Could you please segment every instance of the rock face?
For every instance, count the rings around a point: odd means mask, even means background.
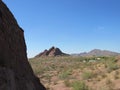
[[[36,56],[34,57],[40,57],[53,56],[62,56],[69,55],[64,53],[58,48],[55,48],[54,46],[52,47],[48,50],[45,50]]]
[[[39,79],[34,75],[31,67],[28,62],[26,51],[26,47],[24,37],[24,31],[18,26],[17,22],[14,17],[9,10],[5,4],[0,0],[0,90],[45,90],[44,86],[41,84],[40,83]]]

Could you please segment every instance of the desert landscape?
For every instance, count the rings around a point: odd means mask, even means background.
[[[120,1],[116,0],[54,0],[40,0],[36,1],[30,0],[25,0],[17,1],[19,0],[14,0],[14,4],[11,0],[0,0],[0,90],[120,90],[120,41],[119,37],[120,29]]]
[[[64,55],[64,57],[61,53],[57,56],[54,55],[55,51],[54,49],[51,54],[51,56],[42,56],[44,55],[43,52],[42,53],[43,55],[39,56],[29,59],[29,61],[33,69],[35,74],[40,78],[42,83],[44,84],[47,89],[48,90],[120,90],[120,85],[119,87],[120,79],[120,57],[118,53],[114,53],[113,55],[109,56],[107,55],[109,54],[104,54],[104,56],[102,56],[100,52],[96,54],[98,55],[97,56],[93,55],[93,56],[87,56],[89,55],[82,57],[84,56],[70,55],[68,56]],[[94,52],[97,52],[95,49]],[[115,56],[114,56],[115,54],[117,55]],[[88,54],[90,55],[90,53]],[[93,51],[92,52],[93,54]]]

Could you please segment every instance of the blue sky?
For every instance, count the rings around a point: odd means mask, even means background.
[[[86,51],[89,51],[96,48],[97,49],[104,49],[113,51],[120,52],[120,35],[119,37],[120,29],[120,0],[14,0],[13,2],[10,0],[4,0],[4,1],[10,9],[14,15],[17,20],[19,25],[24,29],[27,48],[28,57],[32,57],[39,53],[45,49],[49,49],[51,46],[55,46],[60,48],[62,50],[67,53],[78,53]]]

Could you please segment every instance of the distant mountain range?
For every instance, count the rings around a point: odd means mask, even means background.
[[[115,52],[106,50],[95,49],[93,50],[89,51],[91,52],[85,52],[73,54],[72,53],[71,56],[80,56],[86,57],[93,56],[116,56],[120,55],[120,53]],[[46,49],[42,52],[35,56],[36,57],[45,57],[58,56],[69,56],[71,55],[70,54],[64,53],[58,48],[57,48],[53,46],[54,47],[52,47],[48,50]]]
[[[77,54],[72,54],[72,56],[85,56],[83,57],[90,56],[115,56],[120,55],[120,53],[115,52],[106,50],[94,49],[94,50],[89,51],[91,52],[85,52]]]

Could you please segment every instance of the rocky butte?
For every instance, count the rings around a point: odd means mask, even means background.
[[[29,63],[28,62],[26,51],[26,46],[24,38],[24,31],[19,26],[17,23],[17,22],[12,14],[4,3],[0,0],[0,90],[46,90],[42,84],[40,83],[39,79],[35,76],[31,67]]]
[[[44,57],[48,56],[50,57],[53,56],[51,57],[58,56],[66,56],[67,55],[68,56],[70,54],[63,53],[60,49],[53,46],[54,47],[52,47],[48,50],[46,49],[42,52],[35,56],[36,57]]]

